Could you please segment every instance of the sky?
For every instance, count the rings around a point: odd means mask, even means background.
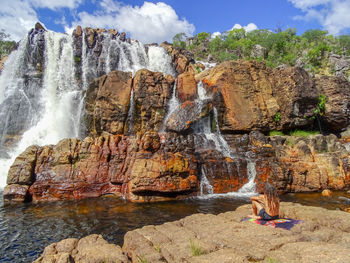
[[[274,30],[279,27],[283,29],[296,28],[298,34],[302,34],[307,29],[319,29],[326,30],[333,35],[350,34],[350,0],[214,0],[171,0],[155,1],[125,0],[121,1],[113,0],[0,0],[0,29],[11,35],[11,39],[18,41],[39,21],[50,31],[71,33],[76,26],[104,28],[113,28],[121,32],[126,32],[131,38],[139,40],[144,43],[171,41],[175,34],[182,32],[189,36],[205,31],[217,35],[233,28],[244,28],[248,31],[259,29],[265,29]]]

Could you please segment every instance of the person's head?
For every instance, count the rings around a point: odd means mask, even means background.
[[[274,185],[272,185],[268,182],[266,182],[264,188],[264,194],[267,198],[269,200],[278,198],[278,196],[277,192],[273,186]]]

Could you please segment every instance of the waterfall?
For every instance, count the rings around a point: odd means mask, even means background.
[[[180,105],[180,103],[177,97],[176,91],[177,87],[177,81],[175,81],[172,92],[172,96],[168,103],[167,112],[167,113],[163,120],[162,126],[159,131],[160,133],[164,133],[165,132],[166,124],[168,120],[171,115]]]
[[[129,134],[133,131],[134,127],[134,119],[133,114],[135,110],[134,95],[134,90],[132,86],[130,97],[130,103],[127,116],[127,134]]]
[[[75,58],[75,49],[73,36],[49,31],[32,31],[21,41],[17,50],[11,53],[0,76],[0,187],[4,187],[9,168],[16,157],[29,146],[35,144],[39,145],[54,144],[64,138],[81,137],[84,133],[81,125],[84,115],[84,95],[89,83],[94,79],[113,70],[118,70],[130,72],[134,75],[136,71],[143,68],[167,74],[176,75],[171,60],[164,48],[156,46],[146,47],[138,41],[123,42],[119,38],[108,33],[101,33],[100,37],[96,37],[96,44],[90,48],[86,39],[85,29],[83,31],[81,47],[81,58]],[[20,137],[20,141],[9,146],[5,145],[7,139],[13,137]],[[81,73],[76,70],[78,62],[81,68]],[[128,121],[132,120],[132,109]],[[133,98],[131,98],[131,107],[133,104]]]
[[[209,181],[208,180],[204,171],[203,167],[202,166],[201,172],[200,189],[200,195],[202,196],[208,194],[213,194],[213,188]]]
[[[206,144],[214,143],[216,149],[220,152],[226,157],[232,158],[236,157],[235,153],[227,143],[221,134],[219,126],[218,121],[217,111],[215,107],[213,107],[213,112],[215,124],[215,131],[212,130],[211,124],[213,120],[209,117],[199,122],[195,128],[195,133],[203,134],[207,140]],[[213,98],[208,95],[206,91],[203,86],[202,82],[199,82],[197,86],[198,99],[197,102],[202,108],[206,103]],[[207,148],[210,145],[206,145]]]
[[[238,193],[243,194],[254,194],[256,189],[255,190],[256,186],[254,181],[256,177],[256,167],[255,162],[253,162],[249,160],[247,163],[248,178],[248,182],[239,189]]]
[[[214,144],[216,150],[222,153],[224,156],[232,159],[243,158],[247,161],[248,182],[244,185],[236,192],[232,192],[224,194],[213,194],[213,188],[210,184],[208,180],[202,167],[201,171],[200,188],[200,198],[232,197],[245,197],[250,196],[255,194],[255,182],[256,172],[255,163],[247,157],[239,157],[228,144],[225,139],[221,134],[220,129],[218,122],[218,116],[217,109],[213,106],[213,115],[215,123],[215,131],[213,132],[211,125],[212,121],[209,117],[205,118],[198,123],[194,129],[196,134],[204,134],[206,140],[197,140],[196,146],[199,148],[210,148],[210,141]],[[202,82],[199,82],[197,86],[198,99],[197,102],[202,108],[206,102],[212,99],[211,96],[208,96],[206,91],[203,86]],[[204,189],[206,190],[207,194],[205,194]]]

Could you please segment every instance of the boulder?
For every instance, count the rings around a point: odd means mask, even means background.
[[[255,44],[252,50],[251,55],[251,56],[255,58],[266,58],[267,54],[267,52],[266,48],[258,44],[256,46]]]
[[[180,74],[177,79],[177,98],[182,102],[186,101],[187,100],[195,100],[197,97],[197,83],[193,74],[189,72],[185,72],[185,73]]]
[[[105,262],[122,263],[129,263],[128,258],[124,254],[119,246],[113,244],[109,244],[101,235],[93,234],[80,239],[71,238],[65,239],[59,242],[47,246],[42,254],[34,263],[64,262],[87,263],[101,263]]]
[[[200,131],[201,127],[201,123],[203,122],[203,126],[207,127],[211,130],[211,119],[213,119],[213,116],[210,117],[212,110],[212,104],[208,101],[186,101],[172,112],[168,118],[166,122],[166,129],[169,131],[173,131],[183,133],[189,132],[189,130],[194,131]]]
[[[133,74],[119,71],[113,71],[106,75],[105,75],[91,83],[88,88],[86,95],[85,113],[86,127],[90,133],[99,135],[103,132],[107,132],[113,134],[124,134],[124,127],[128,114],[132,82],[132,75]]]
[[[350,58],[348,57],[342,56],[335,54],[331,54],[329,57],[329,61],[331,65],[332,65],[335,72],[335,76],[344,77],[346,77],[346,72],[349,71],[350,67]]]
[[[35,178],[34,171],[37,159],[37,155],[39,147],[34,145],[29,147],[22,153],[16,158],[8,173],[7,182],[7,184],[11,184],[30,185],[35,181]]]
[[[310,118],[317,105],[318,100],[318,92],[313,83],[305,71],[299,68],[289,68],[281,70],[266,68],[265,64],[254,61],[227,61],[215,67],[200,74],[196,75],[196,79],[202,81],[208,93],[213,95],[214,101],[214,106],[218,109],[219,123],[221,131],[226,132],[248,132],[252,130],[268,131],[276,129],[279,130],[288,130],[312,126],[313,122]]]
[[[319,93],[325,96],[327,100],[325,107],[325,113],[323,117],[326,127],[323,127],[327,130],[330,130],[334,132],[339,132],[346,128],[350,123],[350,83],[346,79],[341,77],[327,76],[323,76],[315,79],[316,86],[319,91]]]

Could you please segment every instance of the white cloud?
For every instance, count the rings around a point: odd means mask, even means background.
[[[219,32],[215,32],[211,34],[211,38],[213,39],[218,36],[219,36],[223,35]]]
[[[258,29],[259,28],[255,25],[257,24],[251,23],[249,23],[249,24],[245,26],[241,26],[240,24],[235,24],[232,28],[231,30],[235,29],[239,29],[244,28],[246,32],[250,32]]]
[[[183,32],[187,35],[192,35],[195,29],[194,25],[189,23],[187,20],[179,18],[175,11],[171,6],[161,2],[156,3],[146,2],[141,6],[122,5],[110,0],[103,0],[100,4],[101,9],[91,14],[86,12],[82,12],[78,14],[78,20],[72,23],[73,28],[79,25],[84,27],[88,26],[92,27],[109,28],[114,28],[120,31],[125,31],[129,33],[131,37],[145,43],[170,41],[175,34]]]
[[[324,29],[329,31],[329,33],[337,35],[346,30],[350,29],[350,0],[287,0],[290,2],[297,8],[306,13],[302,16],[296,16],[295,19],[300,19],[308,21],[315,20],[319,22]]]
[[[35,23],[39,21],[39,19],[35,8],[48,8],[54,10],[65,7],[71,9],[76,7],[84,0],[1,0],[0,17],[0,29],[3,29],[7,32],[5,33],[10,34],[12,40],[18,41],[23,38],[23,37],[30,29],[34,27]]]
[[[28,30],[32,28],[38,20],[38,17],[35,11],[32,7],[27,1],[13,0],[2,0],[2,6],[0,9],[0,29],[3,29],[7,32],[5,33],[10,34],[12,40],[18,41],[25,35]]]
[[[29,2],[33,5],[32,6],[39,8],[48,8],[53,10],[61,8],[68,8],[72,9],[75,8],[81,4],[83,0],[30,0],[32,1],[27,1]]]

